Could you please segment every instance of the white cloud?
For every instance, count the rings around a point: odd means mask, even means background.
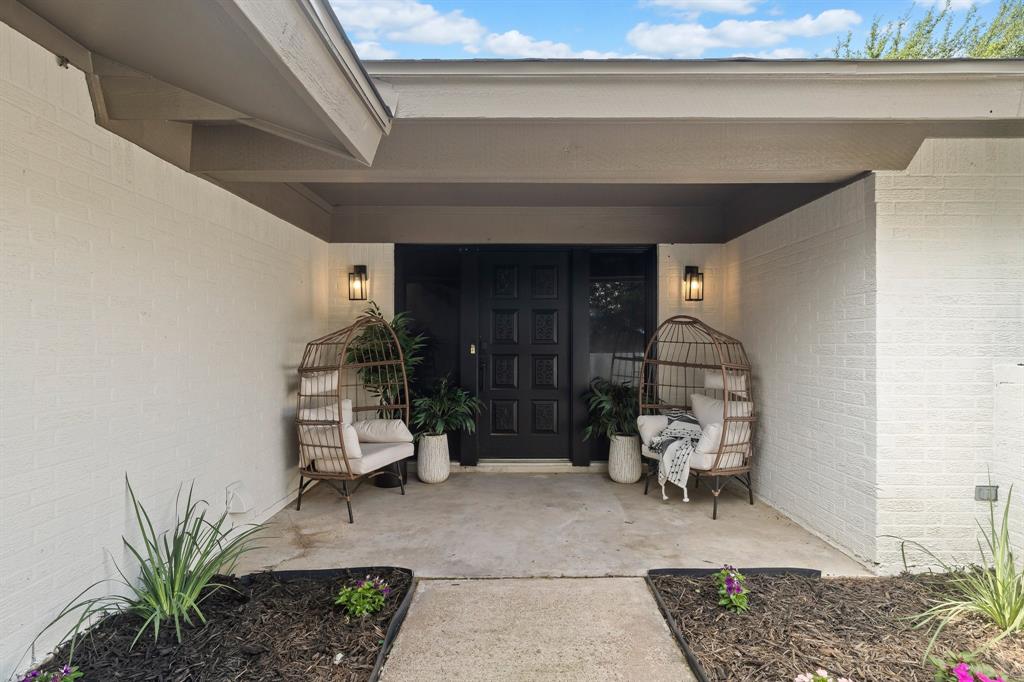
[[[682,14],[688,18],[694,19],[702,12],[745,15],[753,13],[762,0],[642,0],[642,5],[660,7]]]
[[[331,0],[332,7],[345,29],[353,33],[365,43],[376,42],[382,38],[397,42],[407,42],[439,45],[452,44],[474,45],[479,41],[487,31],[477,20],[464,16],[460,9],[442,14],[431,5],[413,0]]]
[[[493,33],[487,36],[483,43],[483,48],[499,57],[564,59],[568,58],[591,59],[601,59],[618,58],[622,56],[613,52],[603,52],[591,50],[574,51],[567,43],[535,39],[516,30],[511,30],[500,34]]]
[[[355,42],[353,45],[359,57],[364,60],[387,59],[392,59],[398,56],[397,52],[383,47],[378,42],[372,41]]]
[[[701,57],[706,50],[717,48],[753,48],[774,47],[793,37],[815,37],[848,30],[862,20],[856,12],[844,9],[825,10],[815,17],[808,14],[793,20],[754,20],[748,21],[729,19],[710,27],[698,23],[658,24],[640,23],[628,32],[627,39],[632,45],[642,51],[657,54],[664,54],[685,58]]]
[[[799,48],[786,47],[784,48],[777,48],[772,50],[762,51],[755,53],[741,53],[733,54],[732,57],[741,57],[763,59],[797,59],[809,57],[809,54],[806,50]]]

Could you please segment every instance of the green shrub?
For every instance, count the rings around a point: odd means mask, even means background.
[[[1013,490],[1011,485],[1001,520],[997,525],[994,503],[989,502],[988,528],[977,522],[985,543],[978,541],[980,563],[961,569],[949,565],[918,542],[903,541],[904,562],[906,566],[906,546],[913,546],[922,550],[949,574],[948,593],[936,600],[930,608],[916,617],[917,626],[935,628],[928,649],[930,653],[938,636],[949,623],[964,616],[977,615],[996,625],[1001,632],[994,641],[1014,632],[1024,629],[1024,567],[1017,564],[1013,554],[1009,530],[1010,504]]]
[[[617,435],[634,435],[638,433],[636,421],[639,409],[639,401],[637,389],[628,383],[615,383],[603,378],[596,378],[591,382],[589,390],[582,396],[588,407],[588,419],[584,431],[584,440],[599,436],[611,437]]]
[[[82,626],[95,618],[119,612],[133,612],[143,620],[132,643],[132,647],[147,629],[152,629],[154,639],[159,639],[160,627],[172,622],[179,643],[182,636],[182,624],[206,623],[200,606],[214,591],[228,586],[210,582],[217,573],[230,573],[241,556],[252,549],[255,534],[262,530],[262,525],[251,525],[238,529],[225,529],[228,515],[226,511],[213,521],[207,519],[207,503],[192,500],[192,485],[182,512],[176,512],[176,524],[170,532],[158,533],[143,505],[139,501],[126,477],[126,481],[142,543],[138,547],[123,538],[124,546],[135,560],[134,565],[139,577],[137,582],[130,580],[115,562],[119,579],[94,583],[80,593],[45,629],[77,611],[78,619],[61,641],[71,640],[71,656]],[[81,599],[88,591],[105,582],[112,582],[125,588],[124,594]],[[175,509],[180,508],[180,488]]]
[[[354,586],[345,586],[339,592],[334,604],[343,606],[349,616],[358,617],[379,612],[383,608],[386,598],[391,592],[390,587],[378,577],[365,576],[366,578],[357,582]]]
[[[415,429],[429,435],[440,435],[460,431],[471,433],[475,430],[475,419],[481,408],[481,402],[464,389],[450,384],[447,376],[436,382],[427,393],[413,400],[412,407],[413,416],[412,421]]]

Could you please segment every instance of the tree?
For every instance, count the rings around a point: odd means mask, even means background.
[[[971,58],[1024,58],[1024,0],[1002,0],[995,16],[987,23],[980,18],[976,7],[971,7],[958,23],[948,0],[940,10],[932,7],[918,20],[911,22],[910,10],[896,20],[885,22],[877,16],[873,19],[862,49],[852,49],[852,32],[839,39],[833,50],[833,57],[844,59],[885,59],[889,60]]]

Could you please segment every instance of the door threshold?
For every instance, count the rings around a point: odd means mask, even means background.
[[[481,459],[476,466],[463,466],[453,462],[451,467],[452,473],[570,473],[574,474],[605,473],[608,469],[607,462],[593,462],[588,466],[574,466],[569,459]]]

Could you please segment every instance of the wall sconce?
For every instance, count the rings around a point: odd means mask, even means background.
[[[703,301],[703,282],[704,276],[702,272],[699,272],[698,266],[689,266],[685,266],[683,284],[683,293],[685,301]]]
[[[349,300],[358,301],[367,300],[368,276],[368,270],[366,265],[355,265],[352,272],[348,274]]]

